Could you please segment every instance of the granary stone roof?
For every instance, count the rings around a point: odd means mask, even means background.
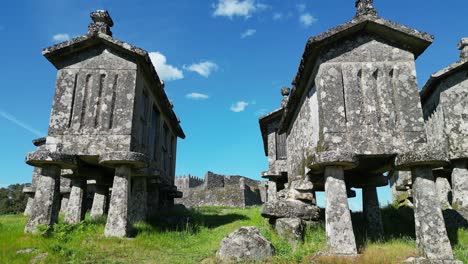
[[[399,46],[413,53],[416,58],[424,52],[428,46],[432,44],[434,36],[382,18],[377,15],[377,11],[372,7],[372,1],[368,0],[359,0],[356,2],[357,12],[353,19],[343,24],[318,35],[312,37],[308,40],[297,72],[292,82],[293,88],[291,92],[290,98],[283,115],[280,126],[280,133],[286,132],[290,122],[303,93],[306,89],[308,78],[313,72],[315,64],[319,57],[322,50],[326,47],[341,40],[362,32],[370,33]]]
[[[112,33],[109,28],[114,24],[110,17],[105,17],[108,11],[99,10],[91,13],[91,17],[94,22],[89,25],[87,34],[69,40],[43,49],[42,53],[56,68],[60,68],[60,62],[64,56],[80,52],[88,48],[102,43],[110,47],[123,52],[134,58],[142,68],[150,77],[151,80],[155,82],[157,88],[155,91],[162,103],[162,111],[168,116],[172,126],[175,130],[176,135],[181,138],[185,138],[185,135],[180,125],[180,121],[173,110],[173,106],[164,90],[164,83],[159,77],[152,63],[147,51],[112,37]]]
[[[424,103],[430,96],[434,92],[436,87],[439,82],[457,72],[468,67],[468,38],[463,38],[458,45],[461,52],[459,61],[456,62],[441,70],[437,72],[432,74],[420,92],[421,101],[424,105]]]
[[[283,113],[283,108],[279,108],[259,118],[259,122],[263,141],[264,151],[266,156],[268,156],[268,134],[267,127],[272,121],[277,120],[279,121]]]

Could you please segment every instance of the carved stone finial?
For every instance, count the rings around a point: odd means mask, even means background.
[[[373,7],[373,0],[357,0],[355,4],[355,6],[357,9],[357,11],[355,17],[361,16],[365,16],[369,15],[370,16],[377,16],[378,14],[377,10]]]
[[[462,38],[459,43],[458,46],[459,51],[460,49],[460,59],[463,60],[468,60],[468,38]]]
[[[109,14],[107,10],[96,10],[90,14],[90,16],[93,21],[88,27],[88,34],[95,34],[99,32],[102,33],[112,36],[112,33],[110,29],[114,24],[112,19]]]
[[[283,87],[282,89],[281,87],[281,95],[284,96],[289,96],[291,89],[287,87]]]

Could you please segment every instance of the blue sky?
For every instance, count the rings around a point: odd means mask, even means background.
[[[351,19],[355,12],[353,0],[306,1],[302,0],[173,0],[169,1],[51,0],[18,0],[3,2],[0,20],[0,59],[0,85],[3,94],[0,98],[0,186],[21,182],[30,182],[32,169],[24,163],[25,154],[35,149],[30,140],[46,135],[57,70],[41,54],[42,49],[61,41],[86,33],[90,12],[97,9],[108,9],[114,20],[113,32],[115,37],[151,52],[151,56],[161,76],[166,82],[166,89],[188,137],[178,144],[177,173],[201,176],[208,170],[225,174],[238,174],[258,179],[261,171],[267,169],[267,161],[264,155],[258,122],[259,116],[277,108],[281,100],[280,87],[289,86],[297,69],[305,44],[308,38]],[[417,61],[419,85],[423,85],[430,74],[456,61],[459,53],[456,46],[460,38],[468,35],[467,0],[442,1],[438,0],[375,0],[380,16],[435,35],[436,41]],[[390,198],[388,188],[379,188],[381,202],[385,204]],[[359,208],[360,198],[350,200],[352,208]],[[324,202],[321,195],[318,202]]]

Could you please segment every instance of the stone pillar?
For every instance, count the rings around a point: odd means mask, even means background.
[[[94,194],[92,206],[90,214],[91,219],[94,219],[103,215],[106,213],[106,208],[109,190],[109,187],[104,185],[100,185],[96,184],[96,189]]]
[[[357,250],[349,208],[347,197],[346,185],[344,179],[344,170],[340,167],[330,166],[325,168],[325,185],[326,209],[325,213],[327,246],[330,254],[335,255],[357,255]]]
[[[133,177],[131,183],[131,205],[129,209],[130,211],[130,222],[132,223],[145,220],[147,212],[147,177]]]
[[[32,193],[27,193],[28,198],[25,210],[23,214],[26,216],[30,216],[31,215],[34,201],[34,193],[30,194]]]
[[[64,193],[62,194],[61,203],[60,212],[63,213],[65,213],[67,209],[68,201],[69,201],[70,193]]]
[[[365,219],[366,225],[367,235],[372,238],[377,238],[383,235],[383,226],[380,208],[378,197],[377,190],[375,186],[366,186],[362,188],[363,202],[363,214]]]
[[[413,167],[412,170],[413,187],[414,209],[416,235],[417,245],[423,256],[430,260],[453,260],[453,255],[449,239],[448,238],[442,213],[439,205],[433,176],[431,168],[427,167]]]
[[[155,180],[150,180],[150,181],[147,186],[148,194],[147,199],[148,203],[147,207],[148,213],[148,215],[151,215],[156,212],[159,208],[159,186]]]
[[[86,191],[86,178],[73,178],[72,181],[72,185],[69,199],[66,208],[65,212],[64,221],[69,224],[76,224],[83,220],[85,216],[85,206],[84,206]]]
[[[439,204],[442,210],[447,209],[451,209],[450,200],[451,200],[449,196],[451,196],[451,187],[449,182],[447,178],[443,177],[437,177],[436,180],[436,187]]]
[[[41,171],[41,175],[38,180],[36,187],[36,191],[33,206],[31,211],[31,215],[25,227],[25,233],[35,232],[38,225],[44,225],[51,226],[57,222],[58,218],[60,203],[60,180],[61,168],[57,165],[45,165]]]
[[[468,171],[466,161],[454,161],[454,168],[452,174],[452,192],[453,198],[452,207],[457,208],[468,207]]]
[[[116,166],[114,179],[113,183],[108,215],[104,233],[108,237],[124,237],[128,236],[130,229],[129,216],[128,212],[130,193],[130,189],[131,167],[126,165],[120,165]]]
[[[277,199],[277,187],[276,182],[272,181],[268,181],[267,190],[267,201],[276,201]]]

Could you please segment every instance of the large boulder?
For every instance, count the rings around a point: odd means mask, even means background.
[[[288,242],[292,244],[292,245],[296,245],[300,242],[303,241],[304,236],[305,226],[304,221],[298,218],[280,218],[282,219],[277,219],[275,225],[275,229],[279,236],[280,236],[288,240]]]
[[[318,220],[319,216],[319,210],[320,210],[317,206],[293,199],[288,199],[284,200],[279,200],[265,203],[262,209],[261,215],[266,218],[271,218],[275,219],[280,218],[299,218],[304,220],[311,221]]]
[[[218,258],[224,261],[247,261],[252,260],[257,261],[266,259],[272,256],[275,252],[274,248],[269,241],[264,238],[256,227],[241,227],[230,234],[222,240],[221,245],[217,253]]]

